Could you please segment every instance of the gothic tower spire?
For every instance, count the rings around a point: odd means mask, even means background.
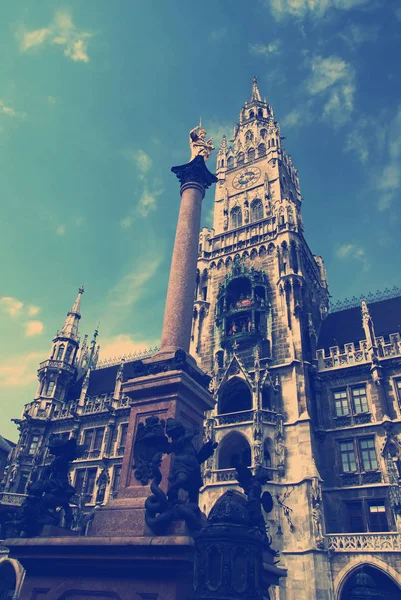
[[[58,335],[74,340],[78,340],[78,328],[79,322],[81,318],[80,309],[81,297],[84,292],[84,288],[82,285],[79,289],[77,297],[71,309],[68,313],[64,324]]]

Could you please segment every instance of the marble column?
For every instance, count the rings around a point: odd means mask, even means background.
[[[196,156],[191,162],[171,169],[180,181],[181,204],[177,227],[172,259],[164,317],[161,345],[158,355],[174,352],[179,349],[189,352],[196,275],[202,200],[208,187],[217,181],[217,177],[208,171],[203,156]]]

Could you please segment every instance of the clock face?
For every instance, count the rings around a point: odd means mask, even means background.
[[[255,183],[259,179],[261,172],[259,168],[255,167],[249,167],[244,169],[234,177],[232,184],[235,189],[242,189],[246,188]]]

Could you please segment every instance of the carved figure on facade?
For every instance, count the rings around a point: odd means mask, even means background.
[[[315,541],[318,548],[324,548],[323,520],[322,509],[322,491],[320,483],[318,477],[313,477],[311,484],[310,492],[310,496],[312,511],[312,517]]]
[[[138,424],[133,450],[134,454],[134,464],[133,466],[135,478],[146,486],[154,476],[154,457],[157,452],[166,453],[168,449],[168,441],[165,435],[165,421],[160,419],[156,416],[150,416],[145,421]]]
[[[75,492],[75,488],[69,484],[69,473],[71,462],[81,456],[84,451],[84,446],[78,445],[74,437],[65,442],[59,438],[52,438],[48,444],[49,452],[55,457],[52,462],[42,473],[39,479],[28,487],[28,494],[21,507],[21,513],[18,525],[22,537],[30,537],[38,535],[44,525],[59,525],[63,514],[65,527],[71,529],[73,518],[72,510],[69,503]]]
[[[284,436],[283,419],[280,415],[277,421],[277,425],[275,443],[275,452],[277,456],[277,466],[279,475],[283,476],[285,472],[285,458],[286,454],[284,442]]]
[[[202,128],[201,121],[200,124],[196,127],[191,130],[189,136],[189,141],[191,153],[190,162],[197,156],[203,156],[205,162],[209,157],[211,153],[214,149],[212,142],[212,138],[205,139],[207,131]]]
[[[107,486],[110,482],[110,478],[109,471],[107,464],[107,459],[103,459],[104,466],[96,482],[97,486],[96,504],[101,504],[104,502]]]
[[[262,421],[262,415],[260,411],[256,410],[253,415],[253,437],[256,442],[256,440],[261,441],[262,439],[263,434]]]
[[[217,444],[209,439],[198,452],[193,443],[193,439],[197,435],[197,431],[186,429],[181,423],[170,417],[166,423],[165,431],[167,435],[159,436],[157,443],[153,447],[153,455],[149,465],[153,476],[151,487],[152,494],[145,502],[145,520],[150,529],[156,533],[163,534],[174,520],[184,520],[192,530],[198,530],[202,525],[202,515],[198,505],[199,491],[203,484],[201,473],[201,465],[212,456]],[[167,494],[160,488],[162,477],[160,467],[163,454],[173,454],[174,460],[169,479]]]

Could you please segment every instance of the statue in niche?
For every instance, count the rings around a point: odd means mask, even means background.
[[[324,548],[323,526],[322,503],[322,492],[320,483],[317,477],[313,477],[312,481],[310,494],[312,509],[312,518],[314,529],[314,533],[316,544],[318,548]]]
[[[228,212],[225,208],[224,210],[224,219],[223,224],[224,230],[227,230],[228,228]]]
[[[202,128],[201,119],[200,124],[196,127],[191,130],[189,136],[189,141],[191,153],[190,161],[194,160],[198,156],[203,156],[205,162],[209,157],[214,147],[212,143],[212,137],[205,141],[206,131]]]
[[[267,470],[260,466],[257,467],[253,476],[251,469],[238,461],[234,464],[236,471],[235,476],[240,486],[247,497],[247,506],[251,520],[252,525],[258,530],[263,539],[266,548],[275,555],[277,554],[271,548],[271,538],[267,535],[265,519],[263,515],[262,508],[266,513],[270,513],[273,508],[273,500],[271,494],[266,491],[262,493],[262,486],[271,479]]]
[[[39,535],[44,525],[60,525],[61,517],[64,512],[64,521],[66,529],[71,529],[73,521],[73,514],[69,503],[76,490],[69,482],[69,473],[71,462],[83,455],[85,447],[77,444],[75,437],[63,442],[60,438],[53,438],[48,443],[49,452],[55,457],[51,464],[43,471],[40,477],[28,487],[28,494],[21,507],[21,514],[18,524],[21,537],[33,537]]]
[[[201,465],[211,457],[218,444],[209,439],[198,452],[195,448],[192,439],[197,435],[196,431],[186,429],[181,423],[170,417],[166,424],[166,435],[161,442],[158,450],[154,453],[151,463],[153,474],[153,480],[151,484],[152,495],[145,501],[145,520],[150,529],[157,534],[163,534],[174,520],[184,520],[192,530],[199,530],[202,525],[202,515],[198,505],[199,491],[203,484],[201,473]],[[160,467],[163,454],[174,454],[174,460],[166,495],[161,489],[160,485],[162,478]]]

